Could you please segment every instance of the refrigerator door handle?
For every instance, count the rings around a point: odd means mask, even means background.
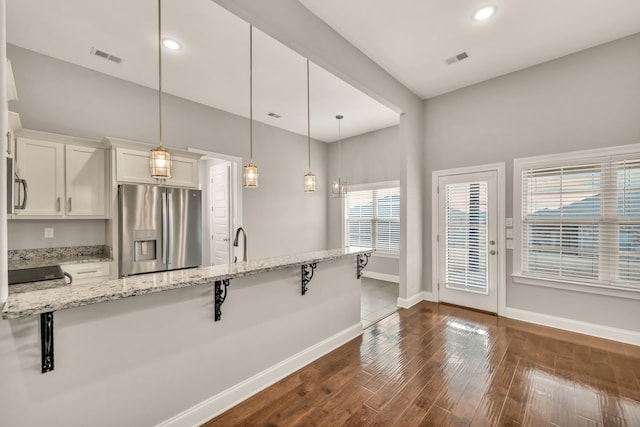
[[[167,210],[168,214],[168,226],[167,249],[167,266],[170,262],[172,255],[171,247],[172,243],[170,239],[173,235],[174,231],[173,216],[172,217],[173,207],[173,198],[171,192],[167,192],[168,201],[167,206],[168,206]]]
[[[166,190],[162,192],[162,252],[162,256],[163,264],[168,264],[168,232],[167,228],[168,218],[167,199],[167,195]]]

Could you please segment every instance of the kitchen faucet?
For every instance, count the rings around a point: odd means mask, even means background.
[[[243,234],[243,260],[241,261],[247,261],[247,236],[246,231],[242,228],[244,227],[239,227],[236,232],[235,238],[233,242],[233,247],[238,247],[238,240],[240,232],[241,230]],[[234,262],[236,262],[238,257],[234,257]]]

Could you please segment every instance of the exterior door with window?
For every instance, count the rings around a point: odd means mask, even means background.
[[[438,176],[438,232],[437,236],[438,256],[438,281],[440,301],[496,313],[498,306],[497,284],[498,280],[498,240],[497,183],[498,179],[496,171]]]

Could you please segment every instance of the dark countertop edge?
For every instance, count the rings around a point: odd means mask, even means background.
[[[266,272],[283,270],[309,264],[333,260],[349,256],[355,256],[374,252],[376,249],[366,248],[359,248],[348,252],[314,257],[301,259],[297,259],[270,267],[263,267],[257,266],[250,270],[216,275],[184,282],[178,282],[162,288],[143,288],[121,293],[116,293],[83,299],[81,298],[59,303],[54,306],[49,304],[29,310],[12,313],[7,308],[10,297],[18,298],[22,295],[37,291],[26,292],[10,295],[2,309],[2,318],[6,320],[31,316],[48,312],[57,311],[89,305],[144,295],[206,284],[212,284],[217,281],[260,274]],[[288,256],[274,257],[258,260],[238,263],[238,265],[256,263],[280,258],[295,257],[295,256]],[[309,255],[321,252],[331,252],[332,250],[309,252]],[[165,274],[169,272],[161,272],[157,273],[150,273],[147,275],[158,274]],[[52,291],[52,289],[46,289],[41,292]],[[109,280],[116,281],[121,279]]]

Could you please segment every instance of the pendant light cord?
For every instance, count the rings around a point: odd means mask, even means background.
[[[338,173],[340,179],[342,167],[341,160],[342,156],[341,151],[341,143],[342,145],[341,138],[341,122],[342,116],[337,116],[338,120],[339,128],[339,169]]]
[[[252,153],[253,155],[253,107],[252,103],[253,95],[253,25],[250,25],[250,86],[250,163],[252,163],[253,158]]]
[[[311,170],[311,155],[310,134],[310,92],[309,85],[310,87],[309,80],[309,61],[307,58],[307,108],[308,130],[308,163],[309,173]]]
[[[165,148],[163,147],[162,122],[162,57],[161,26],[161,0],[158,0],[158,58],[159,80],[159,89],[158,93],[159,107],[159,137],[160,147]]]

